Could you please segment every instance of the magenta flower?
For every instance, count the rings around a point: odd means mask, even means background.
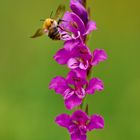
[[[90,21],[88,15],[88,13],[84,6],[82,5],[80,1],[75,0],[71,0],[70,3],[70,7],[72,11],[73,12],[68,12],[68,11],[64,14],[63,19],[65,21],[60,24],[61,29],[60,27],[60,30],[61,34],[67,34],[61,39],[64,40],[79,40],[83,42],[84,42],[85,39],[87,34],[88,34],[94,30],[96,30],[96,23],[94,21]]]
[[[81,110],[78,110],[76,111],[70,116],[66,114],[60,114],[60,115],[56,117],[55,122],[60,126],[67,128],[69,133],[71,137],[71,140],[86,140],[86,133],[89,131],[91,131],[95,129],[102,129],[104,126],[104,120],[102,116],[95,114],[89,117],[86,113]]]
[[[85,27],[85,25],[83,21],[81,20],[79,16],[72,12],[66,12],[63,18],[63,20],[66,22],[62,22],[60,25],[62,29],[66,29],[64,30],[60,30],[61,34],[67,34],[67,36],[63,39],[66,40],[71,40],[81,39],[85,40],[83,39],[87,36],[86,35],[90,33],[94,30],[96,30],[96,23],[92,21],[89,21]],[[68,33],[70,32],[71,34]]]
[[[64,65],[62,64],[67,64],[67,65],[70,69],[74,69],[80,67],[78,68],[82,69],[86,70],[89,66],[89,60],[91,60],[92,56],[89,49],[84,45],[80,44],[72,48],[72,47],[65,44],[65,48],[60,49],[56,54],[54,57],[54,58],[58,63]]]
[[[103,89],[103,83],[100,79],[96,78],[92,78],[88,83],[87,80],[83,78],[83,75],[81,74],[78,75],[78,73],[74,71],[70,71],[66,79],[60,76],[58,76],[52,79],[49,86],[50,89],[54,89],[56,93],[61,94],[63,96],[66,108],[68,109],[72,109],[77,106],[79,106],[82,102],[83,98],[87,95],[85,94],[94,94],[96,90],[97,91],[102,91]]]
[[[56,117],[55,122],[59,125],[63,127],[67,128],[72,140],[87,140],[87,132],[96,129],[102,129],[104,126],[104,120],[102,116],[95,114],[91,116],[88,116],[88,103],[84,103],[85,97],[89,94],[93,94],[97,91],[101,91],[104,89],[104,85],[102,81],[98,78],[90,78],[91,74],[92,68],[101,62],[107,59],[107,55],[104,49],[95,49],[92,53],[86,44],[88,39],[88,35],[93,31],[96,30],[96,23],[90,19],[89,15],[90,13],[90,8],[86,9],[86,0],[70,0],[70,5],[71,11],[65,12],[63,18],[55,22],[56,15],[61,15],[65,8],[62,4],[57,9],[55,14],[54,19],[49,18],[44,21],[45,27],[46,25],[49,32],[49,36],[55,36],[60,39],[64,41],[64,47],[59,50],[53,57],[59,65],[66,65],[70,70],[66,77],[58,76],[52,79],[49,85],[49,89],[53,89],[56,93],[61,95],[63,97],[65,106],[69,110],[70,110],[78,106],[81,110],[74,111],[72,115],[65,114],[61,114]],[[42,28],[37,30],[35,37],[42,35]],[[86,112],[83,111],[86,104]]]
[[[67,64],[67,65],[70,69],[74,69],[78,68],[84,70],[86,70],[94,65],[94,66],[98,64],[98,63],[107,59],[107,56],[106,52],[102,49],[95,49],[92,55],[88,47],[82,44],[76,44],[78,45],[74,47],[69,45],[69,42],[68,44],[66,43],[64,47],[65,48],[60,49],[55,55],[54,58],[58,63],[63,65],[66,64]]]

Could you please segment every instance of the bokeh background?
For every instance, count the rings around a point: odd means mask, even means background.
[[[68,132],[54,123],[54,117],[60,113],[69,113],[72,111],[67,111],[64,106],[62,97],[49,90],[48,85],[51,79],[57,75],[66,76],[68,69],[64,66],[58,65],[52,58],[52,57],[58,49],[62,48],[64,42],[56,42],[51,40],[46,36],[36,39],[29,38],[39,26],[43,25],[39,20],[49,16],[51,11],[56,9],[60,3],[65,4],[68,10],[69,0],[41,0],[37,1],[31,0],[5,0],[0,2],[0,55],[0,140],[53,140],[57,139],[64,140],[69,140]],[[94,68],[94,76],[99,77],[105,82],[105,90],[101,93],[97,93],[92,96],[88,96],[87,100],[89,104],[89,110],[90,114],[97,113],[103,115],[105,119],[105,130],[88,132],[88,140],[136,140],[140,139],[140,18],[140,7],[139,9],[140,1],[138,0],[119,0],[115,1],[109,0],[88,0],[88,3],[91,8],[91,16],[96,21],[98,28],[90,37],[88,44],[91,49],[98,48],[102,48],[106,50],[108,54],[108,60]]]

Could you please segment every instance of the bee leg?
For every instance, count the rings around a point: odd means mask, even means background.
[[[62,22],[67,22],[65,20],[61,19],[58,20],[58,25]]]
[[[71,34],[71,32],[58,25],[57,27],[66,32],[70,34]]]
[[[57,27],[66,32],[66,33],[61,34],[62,37],[69,35],[67,36],[72,37],[72,33],[69,31],[58,25]]]

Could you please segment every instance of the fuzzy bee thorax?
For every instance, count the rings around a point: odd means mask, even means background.
[[[47,30],[51,27],[57,26],[57,22],[54,20],[50,18],[48,18],[44,21],[43,28],[47,29]]]

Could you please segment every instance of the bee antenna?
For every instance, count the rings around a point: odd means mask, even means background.
[[[51,11],[50,16],[51,19],[52,17],[53,11]]]
[[[45,19],[40,19],[40,21],[45,21]]]

